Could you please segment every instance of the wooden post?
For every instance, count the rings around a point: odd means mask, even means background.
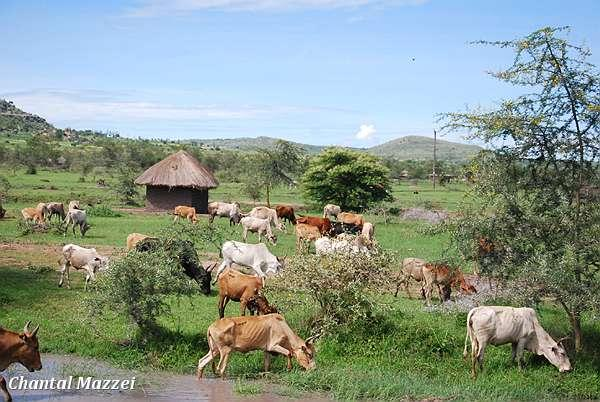
[[[437,133],[435,129],[434,131],[434,135],[433,154],[433,171],[432,173],[433,187],[434,192],[436,188],[436,172],[437,152],[436,146],[437,138]]]

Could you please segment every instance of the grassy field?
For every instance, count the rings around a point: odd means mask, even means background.
[[[584,319],[584,330],[587,350],[572,360],[575,370],[568,374],[561,374],[543,359],[527,355],[526,369],[521,372],[510,363],[510,346],[489,348],[486,357],[486,369],[477,381],[470,380],[468,363],[462,359],[465,315],[425,311],[421,301],[381,294],[373,296],[392,306],[385,319],[350,329],[319,341],[317,351],[317,370],[307,373],[297,369],[286,373],[283,359],[275,359],[271,375],[262,378],[262,354],[232,355],[227,375],[237,379],[236,388],[243,392],[257,393],[263,380],[281,383],[293,392],[323,392],[340,399],[451,398],[462,400],[516,400],[589,399],[600,398],[600,324]],[[205,332],[208,325],[217,318],[217,294],[169,300],[174,315],[161,319],[166,332],[160,340],[144,344],[123,343],[131,336],[133,329],[124,318],[109,312],[93,324],[85,320],[80,300],[84,296],[82,274],[73,273],[71,290],[57,288],[57,262],[61,245],[67,242],[98,246],[103,251],[117,252],[123,246],[129,232],[154,233],[171,224],[171,217],[166,214],[145,214],[122,211],[122,216],[111,218],[92,217],[89,235],[84,238],[49,233],[20,236],[16,219],[0,220],[0,325],[10,328],[20,328],[27,319],[41,323],[40,338],[42,351],[73,354],[101,358],[121,367],[157,369],[193,374],[198,360],[207,350]],[[123,207],[112,191],[97,188],[94,181],[78,182],[78,174],[43,172],[36,175],[4,173],[13,186],[6,207],[13,218],[21,207],[33,205],[40,201],[79,199],[95,203],[99,201],[114,208]],[[383,247],[397,251],[402,256],[414,256],[430,259],[453,258],[447,234],[432,234],[423,222],[408,222],[395,218],[386,226],[378,216],[367,216],[376,226],[376,237]],[[423,182],[416,188],[405,184],[394,187],[397,203],[403,207],[426,205],[455,210],[463,197],[464,187],[457,186],[434,192]],[[553,336],[563,336],[569,332],[566,315],[549,303],[539,310],[542,323]],[[303,305],[284,312],[291,326],[305,337],[312,304],[308,300]],[[211,200],[244,200],[234,184],[224,184],[211,193]],[[270,248],[277,255],[294,253],[294,238],[291,228],[288,234],[279,234],[279,245]],[[273,196],[274,203],[299,203],[300,197],[296,192],[279,189]],[[218,223],[231,239],[240,239],[240,228],[231,229],[223,218]],[[238,305],[231,302],[225,314],[237,315]],[[240,385],[244,379],[256,380],[251,386]],[[200,253],[214,253],[216,249],[207,248]]]

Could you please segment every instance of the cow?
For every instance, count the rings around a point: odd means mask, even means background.
[[[259,206],[252,209],[248,215],[249,216],[264,219],[269,219],[272,225],[276,227],[279,230],[283,232],[285,231],[284,223],[279,221],[276,210],[263,206]]]
[[[258,315],[274,314],[278,314],[279,312],[276,307],[269,304],[265,296],[261,294],[256,295],[251,297],[248,301],[246,306],[250,311],[252,315],[256,313]]]
[[[262,219],[249,216],[241,218],[240,222],[243,228],[243,239],[245,243],[247,241],[247,237],[248,231],[255,233],[257,233],[259,242],[261,242],[261,236],[265,235],[268,240],[274,245],[278,244],[277,243],[277,237],[273,233],[271,229],[271,225],[269,219]]]
[[[77,200],[71,200],[68,205],[68,209],[69,211],[75,209],[80,209],[80,202]]]
[[[70,288],[70,279],[69,270],[71,266],[77,270],[84,270],[86,275],[84,289],[87,290],[87,287],[90,280],[95,280],[95,276],[97,272],[106,268],[108,262],[108,258],[99,254],[95,248],[86,248],[73,244],[66,244],[62,250],[62,266],[60,270],[60,278],[58,286],[62,287],[66,272],[67,284],[67,288]]]
[[[49,214],[48,208],[46,203],[38,203],[36,207],[36,209],[42,217],[44,221]]]
[[[399,290],[401,285],[404,285],[407,294],[410,299],[411,297],[408,284],[411,279],[417,282],[423,282],[423,268],[427,261],[418,258],[410,257],[408,258],[404,258],[402,262],[402,270],[400,278],[397,284],[396,291],[394,296],[397,297]],[[425,296],[424,289],[421,285],[421,292],[423,299]]]
[[[477,376],[477,362],[479,366],[479,371],[483,371],[483,363],[485,350],[488,344],[496,346],[511,343],[512,347],[512,363],[517,359],[519,369],[522,369],[523,351],[527,350],[537,355],[544,355],[548,361],[556,367],[561,373],[571,371],[572,367],[560,339],[557,343],[542,327],[534,310],[526,307],[518,308],[503,306],[482,306],[471,309],[467,317],[466,333],[463,357],[466,358],[468,354],[468,341],[471,340],[471,374],[474,380]]]
[[[218,303],[219,317],[223,319],[225,308],[230,299],[240,303],[240,315],[244,317],[247,304],[252,296],[256,296],[263,287],[262,279],[253,275],[247,275],[228,267],[220,276],[218,280],[219,288],[219,299]]]
[[[157,239],[156,237],[152,237],[144,234],[136,233],[132,233],[127,236],[126,243],[126,247],[127,251],[135,249],[137,244],[142,241],[146,239]]]
[[[374,237],[374,226],[373,224],[369,222],[365,222],[362,228],[361,234],[362,232],[362,234],[367,240],[372,241]]]
[[[321,256],[335,254],[368,254],[369,250],[363,242],[360,236],[353,237],[355,236],[345,235],[347,236],[341,236],[337,238],[322,237],[316,240],[315,243],[316,254]]]
[[[65,219],[66,215],[64,207],[64,204],[59,202],[52,202],[47,204],[48,218],[49,222],[51,220],[53,216],[57,215],[62,222]]]
[[[466,281],[462,272],[459,268],[452,269],[446,264],[442,263],[438,264],[426,263],[422,270],[424,280],[425,296],[427,305],[430,305],[431,296],[433,285],[437,285],[440,298],[442,302],[449,299],[451,287],[458,287],[464,294],[473,294],[478,292],[474,287]]]
[[[43,223],[44,221],[43,213],[37,209],[35,208],[28,207],[21,210],[21,213],[23,217],[24,221],[30,221],[34,223]]]
[[[178,221],[181,216],[181,218],[185,218],[188,220],[193,223],[197,223],[197,218],[196,211],[194,207],[184,206],[179,205],[181,206],[176,206],[174,209],[174,222]]]
[[[31,323],[29,320],[25,325],[22,333],[13,332],[6,329],[0,328],[0,372],[5,371],[12,363],[21,363],[28,371],[32,372],[41,370],[42,366],[37,335],[39,329],[39,325],[31,331],[28,327]],[[6,402],[11,402],[12,398],[7,388],[6,380],[0,374],[0,390],[3,394]]]
[[[224,379],[229,356],[232,351],[236,351],[244,353],[255,350],[264,350],[264,370],[269,372],[271,360],[271,354],[281,354],[287,357],[287,367],[290,371],[292,367],[292,357],[295,357],[300,365],[307,370],[315,369],[315,349],[310,338],[305,341],[295,334],[280,314],[269,314],[265,315],[223,318],[210,325],[207,332],[209,351],[204,357],[199,360],[197,371],[198,379],[202,378],[204,367],[216,357],[220,356],[218,367],[218,374]],[[212,368],[216,375],[217,371],[213,361]]]
[[[72,209],[67,212],[64,222],[66,225],[64,229],[64,236],[66,236],[69,227],[72,223],[72,231],[75,236],[75,227],[78,226],[80,231],[81,236],[84,237],[86,232],[88,231],[91,226],[87,222],[87,216],[85,210],[76,209]]]
[[[240,221],[243,215],[240,209],[240,204],[236,202],[232,203],[218,202],[212,202],[208,204],[209,223],[213,223],[215,216],[226,217],[230,219],[230,226],[237,225]]]
[[[223,257],[223,261],[217,270],[216,277],[213,283],[216,283],[221,273],[225,268],[230,267],[233,263],[247,267],[252,268],[259,277],[263,278],[268,274],[277,274],[283,267],[285,257],[281,259],[272,254],[265,245],[261,243],[257,244],[250,244],[234,241],[226,241],[222,247],[221,253]]]
[[[328,218],[324,218],[311,216],[302,216],[298,218],[297,217],[296,222],[313,226],[317,227],[322,235],[329,235],[331,231],[332,225],[331,227],[331,222]]]
[[[289,221],[292,225],[296,225],[296,220],[294,208],[292,206],[282,205],[277,205],[275,208],[278,218],[280,218],[284,223],[287,219],[288,223]]]
[[[328,235],[335,237],[341,234],[349,234],[356,235],[362,232],[358,226],[351,224],[345,224],[341,222],[331,222],[331,229]]]
[[[296,236],[296,248],[298,252],[302,250],[305,244],[308,244],[307,251],[310,249],[310,243],[316,240],[321,237],[321,233],[318,227],[302,223],[297,223],[295,228]]]
[[[323,218],[330,218],[328,219],[336,218],[337,220],[338,215],[341,211],[341,207],[333,204],[328,204],[324,206],[323,213]]]
[[[363,215],[347,212],[342,212],[337,215],[337,220],[345,224],[352,224],[357,226],[362,229],[362,228],[364,224],[364,219]]]

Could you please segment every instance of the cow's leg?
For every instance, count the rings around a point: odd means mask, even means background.
[[[243,298],[241,298],[240,301],[240,314],[241,316],[245,316],[246,308],[247,304],[247,300]]]
[[[483,364],[486,346],[487,346],[486,342],[482,342],[478,340],[478,353],[477,358],[479,366],[479,370],[483,372]]]
[[[247,242],[247,235],[248,229],[245,227],[244,226],[243,234],[242,234],[244,242]]]
[[[519,371],[523,369],[523,357],[524,349],[526,341],[525,339],[518,341],[515,352],[518,364]]]
[[[263,368],[265,372],[266,372],[270,371],[271,359],[271,354],[267,351],[265,351],[264,354],[264,363]]]
[[[202,358],[199,361],[197,369],[197,375],[198,379],[202,378],[203,374],[204,367],[210,362],[214,360],[215,355],[212,350],[208,350],[210,351]]]
[[[222,379],[225,379],[225,372],[230,353],[231,353],[231,349],[227,347],[224,347],[220,349],[220,360],[217,369]]]
[[[218,301],[219,318],[223,318],[224,317],[224,313],[225,307],[227,303],[227,297],[225,296],[220,296],[219,303]]]
[[[512,345],[512,349],[511,362],[514,363],[515,363],[515,360],[517,351],[517,347],[518,343],[516,342],[512,342],[511,347]]]
[[[60,269],[60,276],[58,286],[61,287],[62,287],[64,280],[65,272],[67,269],[66,264],[68,263],[64,262]]]
[[[7,402],[11,402],[12,400],[12,398],[8,391],[6,384],[6,381],[3,376],[0,376],[0,389],[2,392],[4,396],[5,401]]]

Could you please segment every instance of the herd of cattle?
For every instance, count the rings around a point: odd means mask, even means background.
[[[365,221],[362,215],[341,211],[340,207],[329,204],[324,207],[323,216],[297,216],[292,206],[281,205],[273,209],[266,207],[255,207],[247,214],[243,214],[238,203],[213,202],[209,204],[208,213],[210,223],[217,217],[228,217],[231,225],[242,225],[244,242],[228,240],[221,246],[222,264],[212,263],[200,270],[207,282],[202,293],[209,294],[211,273],[216,268],[213,284],[218,282],[219,288],[218,311],[219,319],[209,326],[207,333],[209,352],[199,360],[197,375],[201,377],[205,366],[212,361],[213,372],[224,377],[229,355],[232,351],[247,352],[253,350],[264,350],[264,370],[269,371],[271,354],[286,355],[288,369],[294,357],[304,369],[315,369],[315,350],[312,337],[305,341],[296,335],[276,308],[271,306],[261,291],[267,276],[278,274],[284,268],[285,260],[274,255],[261,241],[263,236],[274,245],[277,241],[274,230],[285,231],[285,221],[295,226],[297,251],[307,250],[313,242],[317,256],[335,253],[368,255],[374,244],[374,225]],[[489,345],[512,344],[512,360],[517,359],[520,368],[524,349],[544,356],[562,372],[571,370],[570,362],[561,341],[555,342],[541,326],[534,309],[499,306],[486,306],[473,308],[468,314],[464,354],[466,358],[470,339],[473,378],[477,375],[477,365],[482,368],[485,349]],[[452,287],[466,294],[476,293],[475,287],[468,283],[461,271],[439,263],[430,263],[417,258],[404,258],[395,293],[403,286],[409,297],[409,281],[421,282],[421,295],[429,305],[433,289],[436,286],[441,301],[449,300]],[[21,334],[0,328],[0,372],[16,361],[31,371],[42,369],[37,340],[38,327],[30,332],[28,323]],[[68,244],[63,247],[59,286],[63,285],[65,277],[70,288],[69,271],[72,268],[84,271],[86,291],[89,282],[94,280],[97,274],[108,267],[109,259],[91,248]],[[66,212],[62,203],[41,203],[35,208],[22,209],[23,218],[38,223],[57,215],[63,222],[79,226],[82,237],[88,227],[85,211],[80,209],[78,201],[71,201]],[[126,240],[127,250],[144,251],[143,244],[153,237],[138,233],[131,233]],[[194,207],[179,206],[174,209],[175,221],[183,217],[194,223],[199,220]],[[224,317],[225,307],[230,300],[240,303],[240,317]],[[0,387],[7,401],[11,401],[4,378],[0,375]],[[246,243],[249,231],[258,234],[259,244]],[[246,267],[255,274],[251,275],[240,272],[235,266]],[[187,275],[198,280],[197,273],[185,271]],[[220,355],[218,368],[212,359]],[[244,316],[247,308],[251,316]]]

